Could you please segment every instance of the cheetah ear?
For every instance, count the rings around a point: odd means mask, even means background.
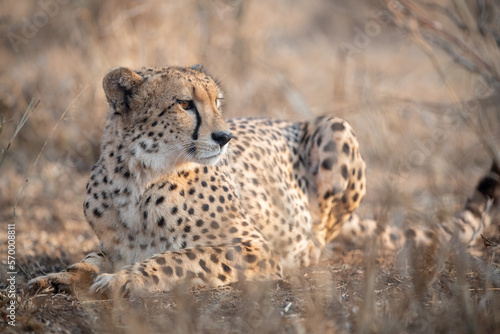
[[[123,67],[119,67],[109,71],[105,76],[103,80],[103,88],[109,105],[114,109],[115,113],[121,114],[122,113],[128,113],[130,109],[130,99],[134,91],[144,80],[142,77],[130,69]]]

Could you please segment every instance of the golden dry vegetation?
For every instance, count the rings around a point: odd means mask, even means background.
[[[380,224],[419,224],[433,226],[459,210],[480,176],[487,170],[500,144],[500,8],[495,0],[374,1],[300,0],[77,1],[59,0],[23,1],[4,0],[0,4],[1,57],[0,86],[0,160],[0,211],[1,289],[7,289],[7,224],[16,223],[17,297],[16,328],[0,322],[2,332],[68,332],[87,333],[186,332],[377,333],[500,333],[500,269],[492,247],[483,249],[479,257],[472,259],[460,252],[424,259],[410,253],[386,254],[375,248],[352,250],[332,245],[319,266],[298,271],[285,281],[259,285],[247,282],[217,289],[180,290],[139,300],[125,301],[82,300],[65,294],[28,296],[25,283],[34,276],[61,270],[98,247],[98,241],[83,218],[82,207],[88,174],[99,154],[99,144],[107,106],[100,84],[108,69],[122,65],[136,68],[146,65],[189,65],[201,63],[223,81],[226,92],[226,117],[259,116],[302,120],[325,113],[346,118],[356,131],[368,168],[368,193],[360,209],[360,216],[379,219]],[[6,322],[8,299],[4,291],[0,295],[0,314]],[[493,228],[486,237],[495,240],[499,232]]]

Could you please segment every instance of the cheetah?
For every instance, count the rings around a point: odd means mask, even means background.
[[[256,118],[224,119],[222,113],[223,92],[219,83],[200,64],[192,67],[156,67],[133,70],[122,67],[111,70],[103,78],[103,88],[110,107],[103,135],[100,158],[92,169],[83,209],[87,220],[100,241],[100,249],[63,271],[32,279],[29,284],[32,290],[51,288],[57,291],[79,288],[90,293],[114,297],[129,297],[137,294],[172,290],[178,283],[185,282],[194,285],[219,286],[242,280],[277,280],[292,269],[317,263],[324,246],[341,234],[343,225],[363,227],[364,222],[353,213],[366,194],[365,166],[354,131],[346,121],[335,117],[320,117],[310,121],[295,122]],[[499,170],[492,168],[492,175],[478,187],[465,212],[469,214],[464,221],[476,221],[483,215],[488,198],[499,198]]]

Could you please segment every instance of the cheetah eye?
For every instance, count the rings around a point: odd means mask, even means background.
[[[192,100],[177,100],[177,102],[182,109],[187,110],[193,109],[194,105]]]
[[[223,98],[216,98],[216,107],[219,108],[221,107]]]

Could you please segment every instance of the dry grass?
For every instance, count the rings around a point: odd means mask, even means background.
[[[494,252],[485,251],[481,259],[470,259],[459,251],[425,257],[406,250],[397,256],[384,254],[374,249],[349,251],[333,245],[319,266],[297,271],[297,275],[265,286],[243,283],[220,289],[181,290],[127,303],[85,300],[63,295],[30,297],[23,293],[28,279],[44,273],[58,271],[97,247],[98,242],[85,221],[81,208],[87,176],[99,153],[100,136],[107,107],[100,82],[107,69],[120,66],[203,64],[223,80],[227,93],[226,117],[259,116],[300,119],[322,114],[333,114],[346,118],[355,128],[368,168],[368,194],[360,210],[361,216],[378,218],[382,224],[435,224],[459,209],[498,149],[500,139],[499,92],[498,5],[493,1],[422,1],[380,2],[379,6],[350,1],[241,1],[237,0],[193,1],[77,1],[50,7],[56,0],[33,2],[5,0],[0,5],[0,27],[3,31],[0,55],[4,71],[0,72],[0,149],[5,150],[16,134],[0,169],[0,225],[4,232],[8,223],[16,222],[19,303],[16,328],[0,324],[6,332],[209,332],[341,332],[489,333],[500,332],[500,267]],[[15,133],[32,99],[40,102],[20,131]],[[24,30],[27,21],[40,25],[28,36]],[[3,266],[7,240],[6,234],[0,233]],[[6,274],[2,267],[0,288],[6,288]],[[41,20],[40,11],[51,14],[45,25]],[[0,295],[1,316],[8,299]],[[23,38],[12,43],[13,33]],[[360,30],[368,34],[362,40]]]

